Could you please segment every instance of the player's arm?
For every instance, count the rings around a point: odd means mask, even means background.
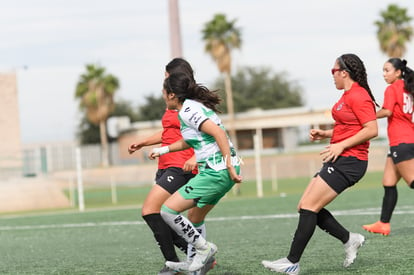
[[[162,142],[162,134],[163,130],[160,131],[142,140],[135,143],[132,143],[128,148],[128,152],[131,154],[140,149],[143,147],[148,146],[159,144]]]
[[[384,108],[380,109],[380,110],[376,112],[376,116],[377,118],[381,118],[388,117],[392,115],[392,111],[391,111],[387,109]]]
[[[332,129],[328,130],[315,129],[311,129],[309,133],[309,137],[311,141],[322,140],[326,138],[331,138],[332,136],[333,131]]]
[[[226,166],[233,181],[239,184],[242,180],[241,176],[237,174],[237,173],[231,162],[231,155],[230,148],[227,136],[224,130],[209,119],[207,119],[201,124],[200,129],[201,131],[214,137],[219,148],[223,156],[226,161]]]
[[[151,152],[149,153],[148,157],[151,159],[155,159],[155,158],[170,152],[182,151],[183,150],[188,149],[191,147],[183,140],[185,139],[181,139],[167,146],[163,146],[158,148],[153,148]]]
[[[377,119],[370,121],[363,124],[361,129],[354,135],[340,142],[333,144],[328,145],[325,150],[320,153],[323,157],[323,161],[326,162],[331,160],[334,162],[338,157],[345,149],[350,148],[367,141],[377,136],[378,134],[378,130]]]

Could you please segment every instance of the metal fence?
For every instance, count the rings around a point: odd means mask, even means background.
[[[78,146],[80,148],[82,163],[82,167],[86,169],[88,168],[92,168],[101,166],[101,145],[99,144],[80,146],[73,144],[55,144],[51,145],[47,145],[31,146],[24,149],[22,153],[22,175],[27,177],[41,175],[64,170],[76,170],[76,164],[75,151]],[[109,143],[109,161],[110,165],[121,165],[128,164],[128,161],[120,159],[119,154],[118,143]]]

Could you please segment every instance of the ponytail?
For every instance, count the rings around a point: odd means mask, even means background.
[[[344,54],[338,58],[338,62],[340,66],[340,68],[348,72],[352,80],[356,81],[358,84],[366,90],[374,103],[377,107],[381,107],[379,105],[376,101],[374,97],[368,84],[367,75],[365,67],[362,61],[357,55],[353,54]]]
[[[199,102],[216,112],[221,112],[217,109],[217,105],[222,101],[216,92],[217,91],[211,91],[206,87],[202,85],[195,83],[187,74],[180,72],[176,72],[169,75],[169,77],[164,80],[164,88],[167,93],[168,94],[173,92],[178,99],[181,104],[187,99],[191,99]]]
[[[402,76],[404,80],[404,89],[412,95],[414,96],[414,71],[408,67],[406,65],[405,67]],[[404,61],[406,62],[405,59]]]

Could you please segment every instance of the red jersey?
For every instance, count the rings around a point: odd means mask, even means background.
[[[174,110],[169,110],[167,109],[164,114],[162,118],[162,124],[163,128],[162,137],[162,146],[167,146],[183,138],[180,131],[180,123],[178,117],[178,111]],[[181,151],[173,152],[163,155],[159,157],[158,165],[158,169],[165,169],[169,167],[176,167],[183,168],[185,162],[193,156],[194,152],[192,148]],[[194,170],[193,173],[197,173]]]
[[[392,115],[388,117],[388,126],[387,128],[389,143],[390,146],[396,146],[401,143],[414,143],[414,131],[413,100],[413,96],[404,89],[404,82],[401,78],[387,87],[384,94],[384,99],[383,108],[388,110],[392,112]]]
[[[344,92],[343,94],[336,104],[332,107],[332,115],[335,121],[332,137],[330,143],[332,144],[340,142],[354,135],[362,129],[364,124],[372,120],[376,120],[376,116],[374,103],[367,91],[356,82],[354,82],[350,90]],[[353,156],[361,160],[368,160],[368,156],[369,140],[353,147],[345,149],[341,154],[341,156]]]

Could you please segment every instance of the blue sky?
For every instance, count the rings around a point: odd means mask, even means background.
[[[170,59],[168,0],[145,1],[127,0],[112,1],[108,0],[35,0],[0,1],[0,72],[16,71],[18,76],[19,102],[22,139],[23,143],[31,143],[73,140],[79,118],[74,92],[77,80],[87,63],[99,63],[120,79],[121,87],[116,97],[131,101],[135,105],[142,103],[145,95],[160,93],[165,65]],[[387,57],[381,53],[375,36],[376,28],[373,22],[380,18],[380,11],[385,9],[390,2],[408,8],[410,16],[414,17],[414,1],[312,0],[283,1],[275,0],[211,0],[207,1],[189,0],[179,0],[183,55],[194,67],[198,81],[209,86],[219,75],[216,66],[204,51],[201,33],[204,23],[212,19],[215,13],[225,13],[229,19],[237,19],[237,24],[242,30],[243,45],[241,50],[234,52],[233,69],[244,66],[268,66],[275,72],[288,71],[290,80],[297,81],[303,89],[307,107],[312,108],[331,107],[341,94],[334,87],[330,71],[336,57],[342,54],[351,52],[359,55],[366,65],[370,85],[380,104],[386,85],[382,78],[382,66]],[[408,45],[407,64],[414,69],[414,40]]]

